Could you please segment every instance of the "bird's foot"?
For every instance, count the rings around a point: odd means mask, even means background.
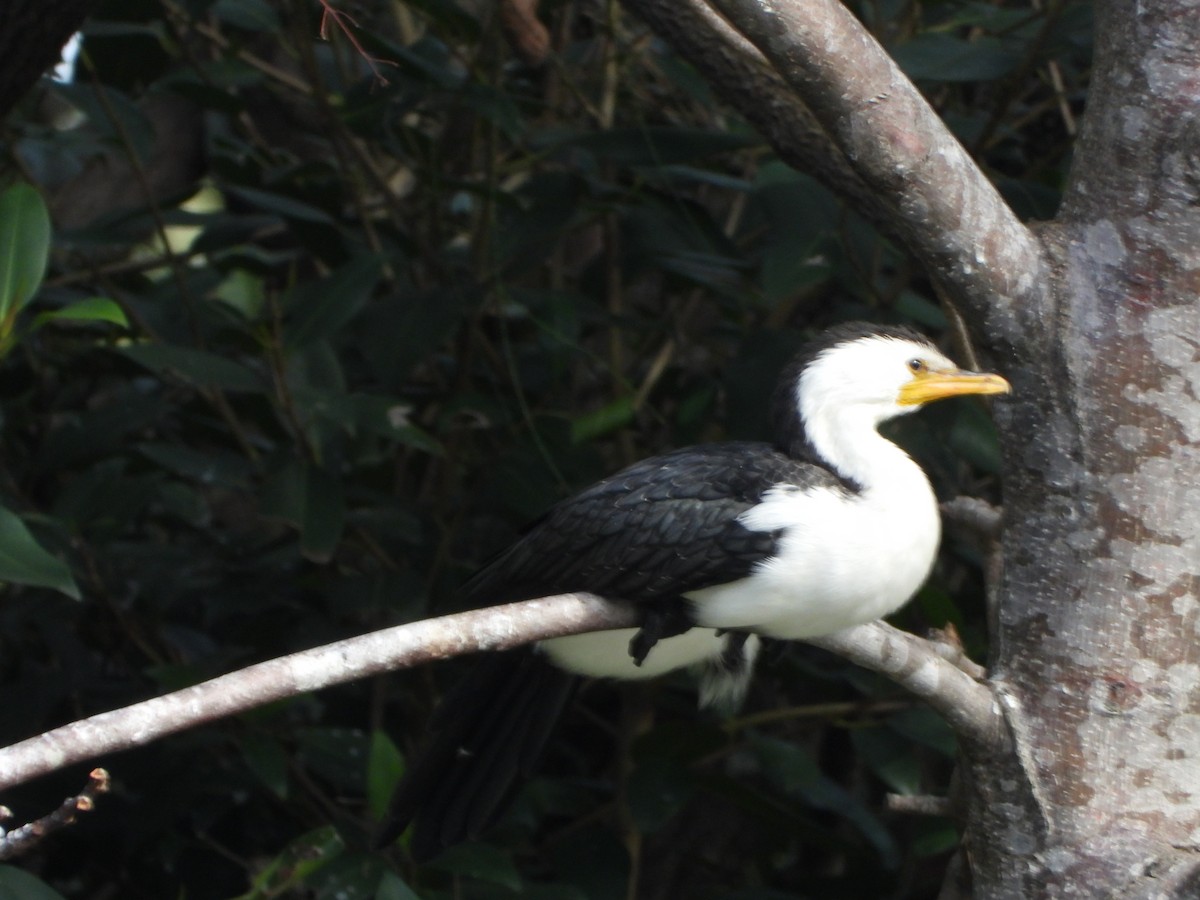
[[[694,623],[687,609],[681,605],[673,604],[666,606],[651,607],[646,613],[641,626],[629,643],[629,654],[637,666],[641,666],[654,646],[661,640],[681,634],[689,630]]]

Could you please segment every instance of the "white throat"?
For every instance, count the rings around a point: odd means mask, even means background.
[[[826,392],[802,389],[799,410],[812,449],[841,477],[853,482],[866,493],[873,493],[899,480],[919,479],[922,485],[928,485],[924,473],[901,448],[880,434],[878,428],[883,420],[895,414],[894,409],[872,405],[839,403],[836,395],[820,402],[809,398],[816,396],[830,397]]]

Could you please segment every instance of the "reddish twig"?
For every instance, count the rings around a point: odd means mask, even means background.
[[[65,799],[55,811],[39,819],[10,831],[0,830],[0,860],[7,860],[28,852],[47,836],[76,822],[79,813],[89,812],[94,808],[97,797],[110,789],[109,773],[104,768],[95,768],[89,774],[89,782],[79,794]],[[5,807],[0,807],[4,818],[10,818],[13,813]]]
[[[380,70],[379,65],[394,65],[391,61],[372,56],[365,49],[355,35],[350,27],[359,28],[358,23],[349,13],[335,8],[329,0],[320,0],[322,11],[319,29],[319,35],[322,40],[329,40],[331,22],[345,35],[359,55],[369,66],[378,85],[384,86],[389,83]]]

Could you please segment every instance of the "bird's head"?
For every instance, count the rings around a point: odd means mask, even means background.
[[[787,448],[795,452],[794,442],[798,439],[808,444],[814,430],[838,426],[833,423],[864,424],[874,428],[884,421],[916,410],[928,402],[955,396],[1001,394],[1011,390],[1007,381],[998,375],[961,370],[925,337],[907,328],[853,323],[832,328],[802,349],[783,376],[775,400],[777,421],[781,428],[781,438]]]

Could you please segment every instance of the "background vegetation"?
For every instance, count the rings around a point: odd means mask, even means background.
[[[544,3],[541,35],[510,6],[434,0],[339,5],[354,21],[302,0],[110,0],[89,21],[75,81],[41,85],[3,125],[7,177],[36,185],[55,222],[49,273],[33,303],[4,321],[7,354],[0,363],[0,551],[0,740],[5,742],[282,653],[455,607],[454,587],[527,521],[569,491],[651,452],[708,439],[766,437],[765,400],[781,362],[811,330],[848,318],[912,322],[965,355],[925,278],[883,234],[839,205],[825,186],[786,167],[692,72],[614,2]],[[589,686],[539,776],[488,838],[418,869],[397,849],[369,852],[369,835],[438,695],[461,671],[457,663],[309,696],[107,760],[117,788],[86,821],[0,873],[0,887],[23,897],[502,897],[577,898],[664,897],[933,897],[957,833],[949,820],[886,814],[884,794],[945,793],[953,758],[952,737],[936,718],[878,679],[802,646],[769,653],[746,707],[726,719],[698,713],[686,677],[643,689]],[[852,3],[1024,216],[1053,213],[1090,58],[1089,3],[884,2]],[[896,434],[929,471],[940,496],[993,495],[997,450],[983,407],[955,402],[904,422]],[[981,551],[951,526],[935,576],[898,622],[910,630],[955,623],[979,656],[985,615]],[[3,798],[23,822],[83,785],[83,771],[41,780]]]

